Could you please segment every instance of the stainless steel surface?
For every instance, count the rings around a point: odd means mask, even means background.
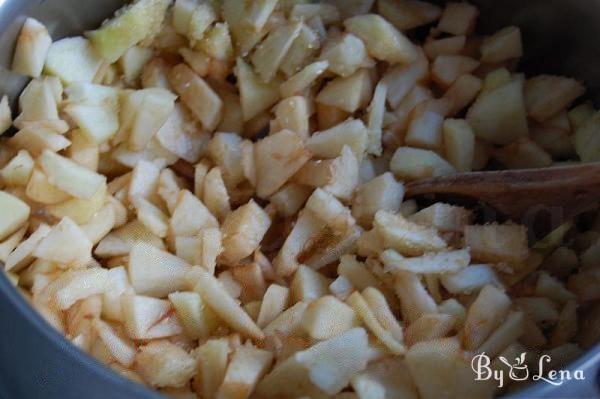
[[[85,398],[134,398],[139,397],[152,398],[156,396],[98,366],[93,360],[70,345],[58,334],[43,324],[43,320],[33,311],[19,294],[11,288],[3,273],[0,273],[0,331],[3,335],[0,341],[0,390],[16,398],[33,396],[24,394],[26,385],[41,384],[45,398],[75,398],[67,387],[85,383],[90,376],[99,380],[79,388],[80,393],[89,388]],[[484,32],[491,32],[508,24],[515,24],[522,28],[526,53],[521,66],[529,73],[543,72],[568,74],[584,80],[596,105],[600,105],[600,47],[597,43],[600,33],[600,0],[473,0],[481,9],[481,26]],[[0,94],[9,94],[13,103],[26,80],[9,72],[14,42],[25,16],[33,16],[46,24],[54,38],[77,34],[98,24],[123,3],[119,0],[0,0]],[[586,381],[569,382],[557,388],[548,384],[536,384],[512,396],[516,398],[599,398],[598,377],[600,366],[600,346],[588,352],[571,367],[585,370]],[[41,370],[30,370],[36,363],[30,359],[9,358],[8,354],[23,353],[28,356],[39,357],[40,362],[48,361],[37,366]],[[23,334],[23,339],[5,343],[5,331],[12,337],[20,337],[16,327],[32,330]],[[49,358],[43,348],[49,345],[64,356],[59,359]],[[68,384],[57,375],[60,368],[68,369],[80,369],[80,373],[67,372]],[[14,350],[20,346],[29,345],[29,351]],[[27,341],[25,337],[32,332],[35,342]],[[36,355],[36,344],[42,346]]]

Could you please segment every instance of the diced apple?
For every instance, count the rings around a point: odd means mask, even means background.
[[[432,79],[437,83],[443,87],[449,87],[461,76],[469,73],[475,70],[479,66],[479,62],[472,58],[460,55],[439,55],[433,63],[431,72],[432,74]]]
[[[279,89],[280,81],[275,79],[268,83],[263,83],[252,69],[242,58],[238,58],[236,63],[235,72],[238,82],[243,118],[245,122],[249,121],[276,103],[280,98]]]
[[[269,136],[257,142],[254,146],[257,181],[256,191],[258,196],[264,198],[269,196],[274,193],[310,159],[310,152],[305,148],[301,138],[296,133],[285,130]]]
[[[348,31],[361,38],[365,43],[370,54],[377,59],[394,64],[398,63],[403,64],[408,64],[416,60],[417,56],[416,50],[413,44],[399,31],[391,24],[378,14],[366,14],[353,17],[344,21],[344,25]]]
[[[286,397],[300,395],[307,395],[311,397],[325,397],[334,395],[342,390],[356,374],[365,368],[367,363],[368,339],[366,331],[361,328],[354,328],[330,339],[320,342],[305,350],[297,352],[292,356],[280,363],[258,384],[257,391],[258,395],[264,397]]]
[[[87,223],[93,216],[104,204],[106,197],[106,184],[102,184],[96,193],[90,199],[72,198],[60,203],[49,205],[47,207],[48,212],[52,215],[59,218],[68,217],[79,224]]]
[[[310,303],[305,312],[302,321],[302,327],[312,338],[320,340],[332,338],[359,325],[359,318],[352,308],[339,300],[332,296],[325,296]]]
[[[55,42],[51,45],[46,58],[45,69],[48,73],[57,76],[65,83],[80,82],[92,82],[101,66],[102,59],[97,56],[89,41],[82,37],[73,37],[59,40]]]
[[[217,228],[203,228],[196,236],[190,237],[175,237],[175,243],[176,253],[178,257],[182,258],[190,264],[200,266],[212,273],[214,273],[217,258],[222,251],[222,236],[221,231]]]
[[[528,135],[527,117],[523,92],[523,80],[515,77],[512,81],[495,89],[481,93],[469,110],[467,114],[467,120],[477,136],[478,137],[494,144],[508,144],[520,137]]]
[[[585,93],[585,87],[579,82],[574,79],[564,77],[548,75],[539,75],[528,80],[525,84],[525,102],[529,116],[538,121],[542,122],[554,116],[561,111],[570,106],[573,101]]]
[[[513,143],[498,149],[494,152],[494,158],[503,164],[506,168],[511,169],[544,168],[551,166],[553,161],[551,156],[535,142],[527,138],[521,138]]]
[[[338,108],[351,113],[367,105],[371,99],[373,88],[373,83],[370,75],[367,69],[361,69],[347,77],[340,77],[331,81],[321,90],[316,98],[317,102]]]
[[[202,4],[197,5],[191,17],[189,25],[188,36],[191,40],[199,40],[203,39],[204,33],[208,28],[217,18],[214,11],[213,7],[208,4],[204,4],[200,3]],[[228,38],[230,51],[231,51],[231,40],[232,39]],[[226,23],[224,26],[227,29]]]
[[[0,100],[0,136],[4,133],[9,129],[12,124],[12,114],[8,100],[8,97],[4,94]]]
[[[592,162],[600,160],[600,147],[598,144],[600,141],[600,136],[598,133],[600,130],[600,113],[595,113],[576,130],[574,140],[575,149],[580,158],[584,162]]]
[[[324,73],[328,69],[329,63],[328,61],[317,61],[307,66],[284,82],[279,87],[279,91],[284,98],[299,94],[312,85],[316,79]]]
[[[247,344],[236,349],[227,368],[223,381],[217,393],[217,398],[249,398],[256,385],[268,370],[269,370],[273,356],[271,352]]]
[[[192,113],[202,124],[204,128],[211,131],[215,129],[221,120],[222,114],[223,103],[216,93],[201,77],[197,75],[188,67],[184,64],[179,64],[172,69],[169,74],[169,81],[181,98],[184,103],[189,107]]]
[[[57,101],[53,92],[52,87],[46,80],[34,79],[27,85],[19,97],[19,107],[21,112],[14,122],[15,126],[20,129],[23,128],[26,122],[33,122],[49,120],[58,120]]]
[[[17,153],[18,154],[9,161],[0,171],[0,176],[6,185],[11,186],[26,186],[33,171],[34,161],[27,151],[22,150]]]
[[[27,18],[18,37],[12,64],[12,70],[17,73],[35,78],[40,77],[46,60],[46,56],[52,43],[52,40],[48,31],[45,26],[34,18]]]
[[[430,24],[439,18],[442,12],[438,6],[425,1],[415,0],[403,0],[399,1],[393,0],[378,0],[377,5],[377,11],[400,31],[407,31],[421,26]]]
[[[408,147],[401,147],[396,150],[390,164],[390,169],[399,180],[415,180],[430,177],[452,174],[456,172],[453,166],[433,151]]]
[[[250,317],[229,294],[220,282],[206,271],[199,269],[195,275],[197,283],[194,291],[199,292],[203,299],[219,317],[234,329],[241,333],[254,339],[260,339],[264,338],[264,334]]]
[[[57,279],[52,282],[47,288],[54,303],[62,310],[66,310],[79,300],[87,298],[93,295],[101,294],[109,290],[111,285],[109,270],[101,268],[90,268],[88,269],[72,269],[65,272]]]
[[[169,253],[147,244],[141,243],[136,243],[133,246],[129,255],[129,260],[128,271],[131,283],[137,294],[162,298],[173,292],[184,290],[189,286],[188,276],[192,268],[183,260]]]
[[[30,213],[30,207],[25,202],[14,196],[3,191],[0,191],[0,208],[2,211],[0,214],[0,241],[16,231],[28,220]]]
[[[224,250],[222,255],[223,259],[226,263],[233,264],[250,255],[259,245],[271,224],[270,218],[264,210],[257,205],[254,201],[250,202],[231,213],[225,220],[222,227],[223,237],[223,246]]]
[[[474,6],[468,3],[451,2],[447,4],[443,12],[437,28],[438,29],[443,32],[455,35],[463,35],[470,34],[473,30],[475,28],[476,20],[479,14],[479,10]]]
[[[182,190],[179,194],[170,222],[171,232],[176,236],[192,236],[196,234],[203,228],[218,227],[218,221],[209,211],[203,203],[190,192],[187,190]]]
[[[151,49],[137,46],[133,46],[124,53],[119,60],[119,64],[123,72],[126,83],[134,85],[141,75],[145,65],[151,60],[153,53]]]
[[[259,47],[252,57],[252,62],[258,76],[265,82],[270,82],[276,73],[276,72],[294,41],[299,34],[303,23],[293,23],[291,24],[282,26],[271,32]]]
[[[320,60],[325,60],[329,62],[329,70],[343,77],[349,76],[353,74],[360,68],[368,68],[375,64],[367,52],[364,42],[356,36],[350,33],[346,34],[332,37],[325,43],[320,56]]]
[[[128,49],[144,39],[148,36],[157,31],[165,17],[170,1],[166,0],[139,0],[131,5],[127,5],[116,12],[115,17],[105,22],[99,29],[92,31],[86,33],[95,49],[107,62],[112,63],[118,60]]]
[[[42,154],[39,160],[44,172],[48,177],[48,181],[53,185],[62,190],[78,198],[85,199],[91,199],[98,191],[102,185],[106,183],[106,178],[83,167],[66,158],[65,158],[46,149]]]
[[[183,333],[182,328],[177,323],[167,328],[163,328],[161,332],[157,330],[165,320],[169,321],[169,315],[172,310],[171,303],[168,301],[129,293],[125,293],[120,296],[123,321],[123,325],[128,336],[133,339],[154,339],[174,336]]]
[[[365,226],[370,226],[377,211],[382,210],[386,210],[392,212],[398,211],[404,195],[404,188],[402,184],[396,181],[391,173],[387,172],[381,175],[358,188],[353,200],[352,213],[359,223]]]
[[[349,119],[327,130],[319,132],[315,132],[306,142],[307,147],[315,156],[323,158],[336,158],[341,152],[344,146],[350,147],[358,159],[362,159],[367,148],[368,144],[368,131],[362,121],[353,119]]]
[[[18,272],[30,264],[33,260],[32,252],[37,248],[40,241],[49,234],[52,230],[47,224],[41,224],[28,238],[20,243],[9,255],[6,260],[5,270],[8,271]],[[0,198],[3,198],[6,194],[2,191]]]
[[[125,367],[130,367],[134,362],[137,348],[136,348],[134,343],[130,341],[127,337],[122,336],[109,324],[99,319],[94,319],[93,324],[94,328],[97,333],[99,338],[103,341],[106,347],[114,358]]]
[[[190,338],[195,339],[208,338],[218,325],[218,321],[213,311],[207,306],[198,293],[194,292],[173,292],[168,297],[176,311],[179,319],[183,325],[184,331]]]
[[[196,359],[190,354],[175,344],[166,340],[150,342],[146,345],[141,347],[135,358],[137,369],[144,379],[153,387],[183,387],[192,377],[196,370]]]
[[[290,77],[302,69],[309,63],[320,47],[321,46],[319,35],[312,29],[306,25],[302,25],[298,36],[294,41],[281,63],[279,68],[286,76]]]
[[[475,147],[475,136],[473,131],[466,120],[446,119],[443,125],[443,138],[447,159],[454,167],[458,172],[467,172],[472,169]]]
[[[497,32],[493,35],[485,38],[481,46],[481,61],[487,63],[499,63],[516,58],[520,58],[523,54],[521,36],[521,32],[519,28],[514,26],[509,26]]]
[[[176,33],[186,36],[189,33],[192,17],[198,6],[198,3],[194,0],[176,0],[173,5],[171,17],[171,23]]]
[[[210,141],[207,147],[210,157],[215,164],[220,167],[225,181],[228,187],[234,188],[244,181],[244,174],[242,164],[242,139],[238,134],[230,133],[217,132]]]

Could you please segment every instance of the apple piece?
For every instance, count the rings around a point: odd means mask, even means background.
[[[97,56],[89,41],[82,37],[73,37],[62,39],[51,44],[48,52],[45,65],[45,70],[50,74],[59,77],[64,83],[81,82],[92,82],[98,71],[102,63],[102,59]]]
[[[202,394],[202,398],[215,398],[216,393],[224,379],[229,361],[229,356],[231,349],[228,337],[212,339],[207,341],[197,349],[198,369],[194,386],[198,380],[202,382],[201,387],[197,388],[197,392]]]
[[[188,106],[192,113],[202,124],[204,128],[210,131],[214,130],[217,126],[222,118],[223,106],[223,102],[214,90],[199,76],[184,64],[177,64],[169,73],[169,80],[176,92],[180,95],[183,102]]]
[[[9,255],[6,260],[5,270],[8,271],[18,272],[30,264],[33,260],[32,254],[41,240],[49,234],[52,230],[47,224],[41,224],[28,238],[20,243]],[[8,194],[1,192],[0,197],[1,198]]]
[[[109,270],[97,267],[86,269],[70,269],[62,274],[47,287],[51,299],[61,311],[69,308],[78,301],[94,295],[102,294],[110,289],[111,283]]]
[[[467,120],[474,131],[477,137],[481,138],[494,144],[504,145],[509,144],[520,137],[526,137],[528,133],[527,115],[523,91],[523,80],[515,77],[512,81],[492,90],[482,92],[467,113]]]
[[[240,93],[240,98],[244,122],[251,120],[262,112],[268,109],[280,99],[279,88],[281,82],[276,78],[268,83],[262,82],[257,75],[247,63],[242,58],[238,58],[236,63],[235,74],[238,80],[238,85]]]
[[[300,395],[304,395],[315,398],[329,397],[336,394],[346,387],[352,378],[366,367],[368,355],[368,336],[364,328],[354,328],[327,340],[319,342],[307,349],[296,353],[280,363],[258,384],[257,393],[260,397],[294,397]]]
[[[424,1],[414,0],[403,0],[399,1],[393,0],[378,0],[377,5],[377,10],[379,14],[395,26],[398,30],[403,31],[411,30],[420,26],[427,25],[437,20],[441,16],[442,12],[439,6]]]
[[[27,85],[19,97],[19,107],[21,112],[14,122],[16,128],[23,129],[25,122],[33,122],[51,120],[58,120],[58,115],[57,102],[51,86],[48,81],[38,79],[34,79]]]
[[[200,294],[202,298],[212,309],[217,315],[233,329],[246,336],[256,339],[264,339],[264,334],[250,317],[240,306],[219,281],[213,276],[201,268],[196,268],[194,275],[196,279],[196,285],[194,290]]]
[[[176,32],[180,35],[187,35],[189,31],[192,17],[196,9],[200,5],[194,0],[176,0],[173,5],[171,17],[171,24]]]
[[[206,31],[215,20],[217,20],[217,16],[213,7],[209,4],[200,3],[196,5],[194,2],[195,9],[189,18],[189,22],[187,25],[187,30],[184,32],[178,32],[188,36],[188,39],[198,41],[203,39]],[[231,39],[229,39],[229,47],[231,47]],[[184,24],[180,24],[182,29]]]
[[[290,97],[294,95],[300,95],[308,88],[329,68],[329,61],[318,61],[305,66],[303,69],[292,76],[286,81],[280,84],[279,89],[281,96],[284,98]]]
[[[443,140],[445,145],[446,159],[460,172],[467,172],[472,170],[475,148],[475,135],[467,121],[455,119],[445,119],[443,126]]]
[[[543,122],[549,119],[568,107],[572,102],[585,93],[585,87],[577,80],[559,76],[545,75],[540,75],[527,80],[524,87],[525,93],[525,102],[528,114],[532,118],[539,122]]]
[[[12,252],[21,242],[26,233],[28,228],[28,224],[25,224],[23,227],[16,231],[6,238],[0,243],[0,262],[6,263],[8,257]],[[23,276],[21,276],[19,280],[22,280]]]
[[[598,132],[600,129],[600,113],[592,112],[591,117],[581,124],[581,126],[575,131],[574,142],[575,149],[580,159],[584,162],[591,162],[600,161],[600,147],[598,144],[600,141],[600,136]]]
[[[456,173],[454,167],[436,153],[432,151],[409,147],[400,147],[395,152],[390,163],[390,169],[399,180],[415,180],[430,177],[441,176]]]
[[[308,149],[316,156],[322,158],[335,158],[339,156],[344,146],[350,147],[358,159],[362,159],[368,144],[368,131],[362,121],[354,119],[349,119],[341,123],[321,132],[316,132],[307,140],[306,145]]]
[[[310,303],[304,313],[301,324],[304,331],[314,339],[320,340],[332,338],[359,325],[360,321],[359,317],[351,307],[332,296],[328,295],[320,298]]]
[[[44,172],[48,177],[48,181],[53,185],[71,195],[77,198],[86,199],[91,199],[106,182],[106,177],[91,171],[77,164],[71,160],[54,153],[48,150],[44,150],[39,160]]]
[[[115,359],[125,367],[129,367],[134,363],[136,352],[135,344],[126,337],[121,336],[116,330],[107,323],[99,319],[93,319],[93,326],[100,340],[102,340],[114,359]]]
[[[394,64],[398,63],[403,64],[409,64],[416,60],[417,54],[415,47],[406,37],[391,24],[378,14],[366,14],[353,17],[344,21],[344,25],[348,31],[361,38],[365,43],[369,52],[374,58]]]
[[[223,246],[224,250],[221,256],[225,262],[232,265],[244,258],[252,254],[259,245],[271,224],[271,220],[268,214],[252,200],[240,207],[226,217],[221,230],[223,234]]]
[[[317,32],[306,25],[302,25],[298,36],[294,41],[281,63],[279,68],[285,75],[289,77],[296,73],[306,66],[311,61],[318,51],[321,45],[319,36]]]
[[[347,77],[339,77],[329,82],[319,93],[316,98],[316,102],[335,107],[347,112],[352,113],[367,105],[371,99],[373,88],[373,83],[368,70],[364,68]]]
[[[60,203],[47,206],[47,211],[52,215],[58,218],[68,217],[75,221],[76,223],[81,224],[87,223],[104,204],[106,197],[106,185],[104,182],[98,190],[90,199],[72,198]]]
[[[111,203],[107,202],[98,212],[94,214],[86,224],[81,225],[82,230],[94,246],[100,242],[111,231],[115,225],[116,219],[114,206]]]
[[[0,193],[0,208],[2,211],[0,214],[0,240],[4,239],[16,231],[28,220],[30,213],[30,207],[24,202],[18,198],[1,190]]]
[[[52,42],[49,32],[44,25],[34,18],[27,18],[18,37],[12,63],[12,70],[17,73],[35,78],[40,77],[45,63],[47,54]]]
[[[32,173],[34,165],[34,161],[33,159],[26,150],[20,150],[0,171],[0,176],[6,185],[11,186],[26,186]]]
[[[218,221],[200,200],[187,190],[182,190],[179,194],[170,222],[171,232],[176,236],[192,236],[196,234],[203,228],[218,227]]]
[[[115,135],[119,127],[118,118],[115,112],[109,108],[95,105],[77,104],[71,104],[66,107],[64,111],[69,115],[85,135],[96,144],[101,144],[105,142]]]
[[[133,339],[154,339],[174,336],[182,333],[182,327],[178,324],[172,324],[160,330],[156,328],[163,326],[164,321],[170,321],[169,314],[173,311],[169,301],[146,296],[136,295],[129,293],[123,293],[120,299],[123,318],[123,325],[128,336]]]
[[[162,210],[143,197],[134,197],[132,202],[136,210],[138,220],[148,228],[152,233],[161,238],[165,238],[167,236],[168,228],[168,218]]]
[[[130,280],[134,289],[137,294],[161,298],[166,296],[171,293],[179,290],[183,290],[189,285],[188,278],[188,274],[193,268],[181,259],[167,252],[161,250],[149,244],[138,242],[133,245],[129,257],[128,271]]]
[[[86,265],[91,259],[92,242],[87,237],[85,233],[74,221],[67,217],[65,217],[57,224],[47,236],[42,239],[33,253],[35,257],[50,261],[55,262],[62,268],[74,268]]]
[[[141,75],[145,65],[153,58],[153,53],[151,49],[138,46],[133,46],[124,53],[119,60],[119,64],[124,74],[125,82],[131,85],[137,82]]]
[[[126,6],[122,8],[115,13],[115,17],[105,22],[99,29],[92,31],[88,31],[86,34],[95,49],[107,62],[112,63],[116,61],[130,48],[148,36],[157,31],[165,17],[167,9],[170,4],[170,0],[139,0],[134,3]]]
[[[265,198],[273,194],[309,160],[310,156],[310,152],[306,149],[302,140],[296,133],[284,129],[283,131],[269,136],[255,143],[254,148],[257,182],[256,190],[259,197]]]
[[[196,236],[190,237],[175,237],[175,246],[177,256],[183,259],[192,265],[199,265],[214,274],[217,258],[222,251],[222,235],[220,229],[216,228],[203,228]]]
[[[62,150],[70,146],[71,142],[64,136],[42,128],[36,128],[35,125],[29,127],[29,122],[26,122],[24,127],[8,140],[9,144],[17,148],[23,149],[29,152],[33,157],[37,157],[45,151],[47,150],[54,153]]]
[[[463,3],[453,2],[447,4],[441,16],[437,29],[442,32],[448,33],[454,35],[466,35],[472,33],[476,24],[476,20],[479,15],[479,10],[475,6],[465,2]]]
[[[129,136],[129,148],[133,150],[141,150],[145,149],[153,137],[166,122],[174,107],[176,96],[166,90],[160,89],[144,89],[152,91],[145,94],[136,113]]]
[[[182,324],[186,335],[193,339],[197,339],[208,338],[218,326],[218,320],[216,315],[208,305],[204,302],[199,294],[195,292],[173,292],[168,297],[174,307],[178,317]]]
[[[0,136],[4,133],[9,129],[12,124],[12,114],[7,96],[4,94],[0,100]]]
[[[227,368],[223,381],[217,392],[217,398],[249,398],[254,390],[256,385],[269,369],[273,358],[273,354],[266,350],[257,348],[252,345],[247,344],[236,349]]]
[[[242,164],[242,139],[238,134],[218,132],[212,138],[208,145],[208,153],[213,162],[221,169],[227,187],[234,188],[244,181],[244,174]]]
[[[75,129],[71,131],[71,144],[67,152],[70,159],[82,166],[93,171],[97,171],[99,166],[100,150],[99,145],[97,144],[87,136],[79,129]]]
[[[383,210],[394,212],[398,212],[404,196],[404,187],[402,183],[398,182],[390,171],[383,174],[358,187],[352,203],[352,214],[361,225],[369,227],[372,223],[374,217],[378,210]]]
[[[209,136],[197,130],[186,109],[180,104],[176,104],[168,118],[156,134],[157,141],[167,150],[188,162],[193,163],[197,162],[205,151]]]
[[[282,26],[272,31],[257,49],[251,58],[256,74],[261,78],[263,82],[270,82],[273,78],[287,53],[291,47],[294,41],[298,36],[303,25],[301,22]]]
[[[232,59],[234,55],[234,52],[228,24],[226,23],[217,23],[204,34],[204,36],[196,46],[199,49],[203,51],[213,59],[211,63],[213,67],[217,65],[216,61],[228,61]],[[226,62],[222,64],[228,69],[230,68]]]

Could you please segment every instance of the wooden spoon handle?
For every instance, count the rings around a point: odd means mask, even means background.
[[[481,172],[452,175],[413,182],[406,185],[406,197],[428,194],[452,194],[475,198],[487,203],[499,211],[515,219],[521,219],[533,209],[542,207],[560,209],[564,218],[569,219],[587,210],[591,206],[600,202],[600,163],[587,164],[543,169],[497,171],[491,172]]]

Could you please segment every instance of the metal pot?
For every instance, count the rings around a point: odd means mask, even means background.
[[[77,349],[50,327],[29,305],[5,277],[4,273],[0,273],[0,399],[25,398],[67,399],[72,398],[101,399],[160,398],[160,395],[122,378]],[[600,34],[600,1],[584,0],[471,0],[481,8],[480,26],[485,34],[511,24],[520,26],[524,35],[525,55],[522,65],[527,73],[543,72],[564,74],[585,80],[591,98],[600,105],[600,47],[595,43]],[[13,102],[27,81],[9,71],[15,39],[26,16],[33,16],[47,25],[54,39],[79,34],[86,29],[95,27],[122,4],[123,0],[0,0],[0,93],[9,95]],[[569,382],[557,387],[544,383],[536,383],[511,397],[518,398],[600,398],[600,345],[589,351],[570,367],[584,371],[586,380]]]

